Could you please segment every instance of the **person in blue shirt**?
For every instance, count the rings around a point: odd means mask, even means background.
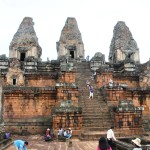
[[[66,139],[70,139],[72,135],[72,131],[70,127],[67,131],[66,135]]]
[[[14,142],[14,146],[15,150],[27,150],[26,145],[27,147],[28,143],[27,141],[19,140],[15,140]]]

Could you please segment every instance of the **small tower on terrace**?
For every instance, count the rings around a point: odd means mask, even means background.
[[[21,61],[24,61],[24,59],[29,57],[40,58],[41,54],[42,54],[42,50],[40,46],[39,47],[38,39],[36,35],[35,31],[33,27],[34,23],[33,24],[33,19],[29,17],[25,17],[20,25],[18,30],[15,34],[10,44],[9,49],[9,58],[15,58]]]
[[[80,58],[84,58],[84,45],[82,39],[81,34],[78,27],[77,22],[75,18],[72,18],[68,17],[66,21],[65,26],[63,27],[59,41],[56,43],[57,49],[58,59],[65,56],[66,58],[66,56],[70,56],[72,60],[73,59]]]

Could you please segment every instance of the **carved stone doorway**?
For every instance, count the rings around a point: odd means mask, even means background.
[[[75,59],[74,58],[74,51],[70,51],[70,54],[71,58]]]
[[[25,57],[25,53],[21,53],[20,56],[20,61],[24,61]]]

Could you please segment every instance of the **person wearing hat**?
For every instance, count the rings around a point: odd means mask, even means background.
[[[46,131],[46,136],[50,136],[50,129],[48,127]]]
[[[137,139],[132,140],[132,142],[135,147],[133,150],[142,150],[141,145],[141,140],[139,138],[135,138]]]
[[[66,138],[66,139],[70,139],[72,135],[72,131],[70,127],[67,131]]]
[[[53,139],[52,138],[51,131],[48,127],[46,131],[45,138],[44,136],[45,141],[49,141]]]

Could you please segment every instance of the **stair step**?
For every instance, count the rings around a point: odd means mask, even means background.
[[[103,127],[99,127],[95,126],[96,127],[92,126],[94,127],[85,127],[84,126],[83,131],[87,132],[88,130],[88,133],[92,131],[96,131],[94,132],[101,131],[107,131],[110,127],[111,126],[106,127],[108,126]]]
[[[104,127],[108,126],[108,128],[111,124],[111,121],[107,122],[109,123],[103,123],[102,121],[92,122],[91,120],[91,123],[86,121],[83,121],[83,123],[82,127],[96,127],[94,126],[99,127]]]
[[[88,125],[92,125],[90,124],[94,125],[98,123],[99,125],[99,123],[103,123],[104,124],[111,123],[111,120],[107,119],[103,120],[104,119],[99,118],[95,120],[96,119],[90,119],[92,118],[89,119],[85,119],[85,117],[82,121],[83,123],[87,123]],[[105,122],[107,121],[107,123]]]
[[[82,109],[83,114],[86,113],[86,114],[89,113],[97,113],[95,114],[99,113],[99,115],[103,113],[108,112],[107,110],[103,109],[89,109],[83,108],[85,109]]]
[[[86,113],[88,114],[82,114],[82,117],[86,119],[89,118],[96,118],[105,119],[109,118],[110,119],[111,118],[110,115],[102,115],[96,114],[92,113],[94,114],[90,114]]]

